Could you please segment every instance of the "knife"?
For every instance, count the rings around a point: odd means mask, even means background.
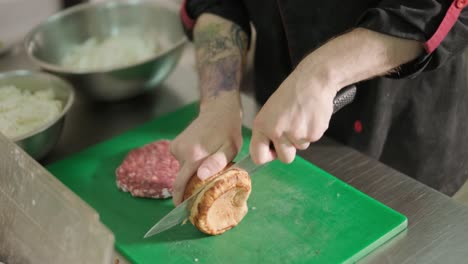
[[[170,212],[152,227],[144,236],[144,238],[147,238],[167,230],[180,223],[187,219],[190,214],[191,208],[195,199],[198,195],[204,188],[201,188],[198,190],[187,199],[180,204],[174,209]],[[334,106],[333,113],[335,113],[343,107],[353,101],[356,93],[356,89],[355,85],[351,85],[344,88],[340,91],[334,99],[333,104]],[[246,171],[250,175],[267,164],[256,165],[252,160],[250,155],[248,155],[242,159],[234,164],[232,168],[240,168]]]

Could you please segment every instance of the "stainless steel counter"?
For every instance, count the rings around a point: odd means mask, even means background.
[[[402,174],[397,172],[374,160],[368,158],[357,152],[328,139],[324,139],[299,155],[367,194],[406,215],[409,219],[409,229],[361,261],[367,263],[468,263],[468,208],[456,202],[452,199],[417,182]],[[44,165],[67,156],[163,114],[174,110],[196,100],[198,94],[196,88],[197,81],[193,59],[193,51],[190,47],[185,53],[178,67],[163,85],[154,91],[130,100],[118,103],[93,103],[79,96],[71,110],[65,126],[64,133],[55,149],[42,163]],[[5,57],[0,57],[0,71],[16,69],[34,69],[19,48]],[[256,105],[248,94],[242,97],[246,113],[245,125],[249,125],[255,113]]]

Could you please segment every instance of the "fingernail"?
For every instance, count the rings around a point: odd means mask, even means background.
[[[211,174],[210,170],[205,167],[201,167],[200,169],[199,167],[198,173],[198,177],[202,180],[204,180],[211,176]]]

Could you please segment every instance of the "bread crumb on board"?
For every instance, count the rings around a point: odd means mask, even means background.
[[[256,207],[251,207],[252,210],[256,210]]]
[[[185,225],[187,223],[188,219],[187,217],[185,220],[184,219],[181,225]]]
[[[194,261],[197,262],[199,261],[198,258],[195,258]]]

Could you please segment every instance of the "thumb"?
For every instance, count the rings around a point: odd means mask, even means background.
[[[181,168],[179,172],[173,185],[173,201],[175,206],[179,205],[183,200],[183,198],[185,190],[186,185],[196,170],[197,166],[197,164],[193,164],[189,165],[188,164],[184,164]]]
[[[215,153],[204,160],[198,169],[197,174],[200,179],[204,180],[210,177],[224,169],[230,161],[234,159],[234,158],[237,153],[231,148],[227,147],[223,147]]]

